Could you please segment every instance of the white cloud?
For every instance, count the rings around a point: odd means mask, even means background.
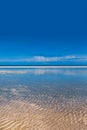
[[[61,57],[50,57],[38,56],[34,56],[25,60],[30,62],[32,61],[33,62],[52,62],[61,60]]]
[[[0,62],[52,62],[65,61],[87,61],[87,56],[77,56],[73,55],[70,55],[66,56],[58,56],[52,57],[38,56],[34,56],[26,58],[20,58],[18,59],[19,58],[11,59],[0,59]]]
[[[70,56],[65,56],[62,58],[67,59],[73,59],[78,58],[76,56],[72,55]]]

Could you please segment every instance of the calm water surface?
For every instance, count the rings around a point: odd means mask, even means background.
[[[79,102],[82,101],[86,102],[87,94],[87,69],[5,69],[1,69],[0,72],[0,96],[1,96],[5,99],[6,97],[7,101],[8,101],[12,99],[16,99],[31,100],[39,101],[42,103],[46,104],[46,103],[50,105],[54,103],[54,104],[61,101],[62,102],[64,102],[69,103],[66,101],[73,101],[75,100]],[[53,100],[53,102],[49,101],[52,100]]]

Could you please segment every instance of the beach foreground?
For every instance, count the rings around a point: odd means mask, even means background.
[[[87,130],[87,69],[23,69],[6,69],[1,69],[0,72],[0,130]]]
[[[68,108],[62,108],[62,109],[58,111],[48,107],[49,108],[40,107],[34,103],[29,103],[25,101],[21,101],[19,100],[17,101],[13,100],[8,103],[9,104],[0,105],[0,130],[86,130],[87,128],[87,109],[86,107],[74,108],[70,107],[72,108],[66,107]]]

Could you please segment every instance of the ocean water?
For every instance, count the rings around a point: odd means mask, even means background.
[[[70,69],[66,68],[64,69],[59,68],[61,69],[0,69],[0,130],[87,130],[87,69]]]

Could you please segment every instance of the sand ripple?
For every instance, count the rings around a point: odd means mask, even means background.
[[[80,107],[79,109],[75,107],[75,108],[70,107],[72,108],[66,107],[68,108],[62,108],[61,110],[57,110],[55,111],[54,109],[47,107],[48,108],[39,106],[34,103],[32,103],[25,101],[18,100],[13,100],[8,103],[1,105],[0,106],[0,130],[87,130],[87,108],[85,107]]]

